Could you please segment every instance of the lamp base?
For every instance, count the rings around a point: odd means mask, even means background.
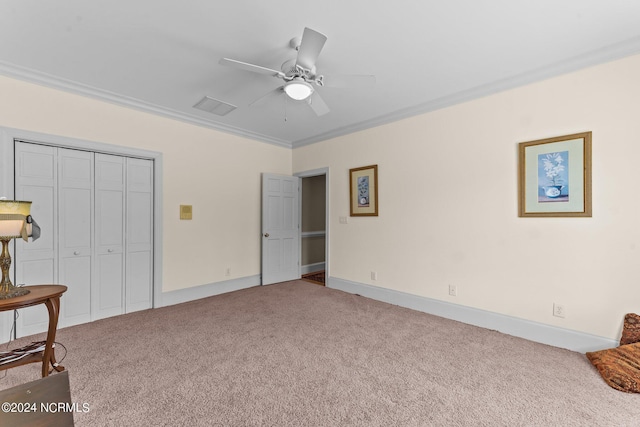
[[[14,286],[11,282],[9,274],[9,271],[11,263],[11,259],[8,248],[10,238],[2,237],[0,240],[2,243],[2,251],[0,254],[0,268],[2,271],[2,279],[0,282],[0,300],[22,296],[28,294],[30,290]]]
[[[12,285],[12,288],[5,290],[4,289],[0,290],[0,300],[13,298],[16,297],[22,296],[27,294],[31,291],[28,289],[23,288],[19,287],[16,287]]]

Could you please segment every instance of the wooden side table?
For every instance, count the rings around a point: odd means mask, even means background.
[[[40,352],[34,353],[15,361],[0,365],[0,371],[27,364],[32,363],[42,362],[42,377],[47,377],[49,374],[49,364],[58,372],[64,371],[64,367],[57,364],[55,357],[55,351],[53,347],[55,340],[59,315],[60,305],[60,297],[68,288],[62,285],[34,285],[32,286],[24,286],[31,291],[26,295],[13,298],[0,300],[0,311],[6,311],[24,308],[41,304],[45,304],[48,310],[49,316],[49,322],[45,350]]]

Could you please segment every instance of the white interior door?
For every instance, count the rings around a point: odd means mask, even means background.
[[[295,177],[263,173],[262,179],[262,284],[266,285],[300,278],[299,250],[300,238],[299,204],[299,178]]]
[[[92,319],[98,319],[124,313],[124,280],[125,268],[124,261],[125,185],[125,159],[121,156],[110,155],[95,153],[95,214],[96,220],[95,229],[96,249],[95,278],[91,285]]]
[[[17,247],[16,280],[27,285],[40,284],[63,284],[69,287],[61,301],[59,327],[64,327],[91,321],[90,301],[92,276],[93,242],[93,153],[25,143],[16,143],[16,196],[22,200],[32,200],[32,214],[42,231],[40,239],[26,243],[20,242]],[[17,325],[19,336],[41,332],[47,328],[48,316],[46,308],[39,306],[21,310]]]
[[[60,320],[61,328],[91,321],[91,290],[93,255],[94,199],[94,154],[90,152],[58,148],[59,198],[59,282],[69,287],[60,306],[61,313]]]
[[[125,263],[126,267],[125,282],[125,313],[152,308],[153,267],[153,184],[154,166],[151,160],[128,158],[126,162],[127,173],[126,194],[126,236]]]
[[[58,172],[57,149],[53,147],[31,144],[17,143],[15,147],[15,163],[16,199],[32,201],[31,214],[42,230],[40,238],[34,241],[25,242],[21,239],[16,239],[16,253],[13,264],[16,270],[16,279],[15,284],[58,284],[58,243],[57,239],[58,203]],[[29,335],[48,330],[48,312],[44,304],[20,310],[17,326],[19,336]]]

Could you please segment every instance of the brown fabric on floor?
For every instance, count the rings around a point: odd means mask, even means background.
[[[598,370],[607,384],[618,390],[631,393],[640,393],[640,343],[634,343],[595,352],[587,352],[586,356]]]

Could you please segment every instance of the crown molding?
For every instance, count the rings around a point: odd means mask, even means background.
[[[121,95],[108,91],[31,69],[6,62],[0,60],[0,74],[13,78],[47,87],[129,108],[206,128],[212,129],[258,141],[287,148],[292,148],[291,142],[248,131],[235,127],[222,124],[186,114],[141,100]]]
[[[549,65],[540,67],[534,70],[476,87],[411,107],[403,109],[369,120],[337,129],[293,142],[292,147],[296,148],[394,122],[411,117],[423,114],[504,91],[573,72],[597,65],[609,62],[640,53],[640,37],[583,54]]]

